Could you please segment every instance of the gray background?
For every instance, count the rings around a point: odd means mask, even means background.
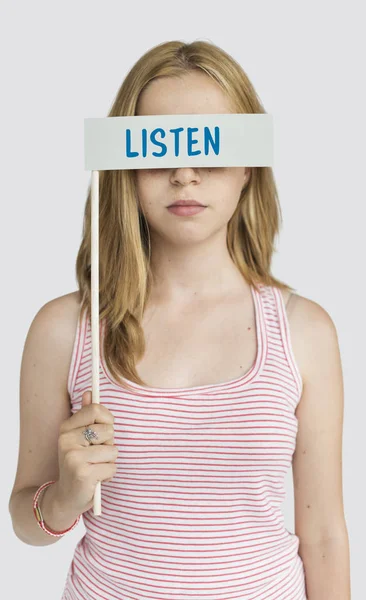
[[[16,471],[19,435],[19,378],[21,357],[27,332],[36,313],[47,301],[77,289],[74,267],[81,236],[83,213],[90,173],[84,170],[83,141],[84,117],[106,117],[119,86],[130,68],[147,49],[164,41],[205,39],[219,45],[241,63],[255,87],[267,112],[273,115],[275,131],[274,168],[284,221],[272,272],[297,289],[297,293],[315,301],[328,311],[337,327],[341,350],[345,389],[343,456],[344,502],[351,549],[352,599],[365,598],[364,565],[366,529],[364,503],[365,415],[365,243],[364,239],[366,102],[364,61],[365,49],[363,2],[350,2],[230,1],[215,5],[210,1],[158,2],[87,1],[33,2],[3,0],[0,7],[2,72],[1,118],[2,196],[1,234],[2,308],[2,405],[1,422],[2,474],[0,520],[3,548],[2,598],[27,597],[48,600],[60,598],[75,545],[85,532],[83,523],[55,544],[47,547],[28,546],[18,540],[12,530],[8,502]],[[293,532],[293,494],[291,470],[287,477],[287,497],[283,505],[286,525]]]

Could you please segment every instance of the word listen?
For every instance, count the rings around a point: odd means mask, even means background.
[[[199,140],[193,138],[194,132],[200,131],[198,127],[177,128],[168,130],[168,139],[167,143],[158,140],[157,137],[163,138],[167,137],[167,132],[162,128],[157,128],[151,131],[150,136],[145,128],[141,129],[140,151],[142,157],[146,157],[149,150],[154,157],[162,157],[166,155],[169,150],[169,154],[173,145],[174,157],[183,156],[192,156],[202,154],[202,149],[193,150],[193,145],[198,144]],[[220,151],[220,132],[219,127],[214,127],[214,138],[208,127],[203,127],[203,152],[207,156],[211,148],[217,156]],[[131,150],[131,130],[126,128],[126,154],[127,158],[131,158],[140,156],[140,152]],[[160,152],[152,151],[151,146],[160,147]]]

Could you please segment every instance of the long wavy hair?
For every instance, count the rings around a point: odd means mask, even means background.
[[[145,353],[145,341],[141,323],[153,280],[150,264],[151,249],[148,223],[138,203],[134,170],[109,170],[99,172],[99,316],[104,334],[101,342],[104,361],[112,377],[121,385],[129,389],[128,381],[122,381],[120,377],[142,386],[147,385],[137,374],[135,365]],[[149,82],[159,77],[183,76],[197,70],[209,76],[226,92],[236,113],[266,113],[250,81],[240,65],[228,54],[216,45],[206,41],[183,42],[169,41],[153,47],[138,60],[126,76],[117,94],[108,117],[135,116],[139,96]],[[258,283],[291,291],[295,290],[270,274],[271,261],[282,218],[273,172],[270,167],[251,167],[250,179],[242,191],[235,211],[227,226],[227,247],[233,261],[248,283],[258,289]],[[81,301],[80,311],[91,316],[91,185],[89,185],[84,215],[82,239],[76,262],[76,273]]]

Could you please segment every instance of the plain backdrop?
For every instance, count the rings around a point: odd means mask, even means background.
[[[343,367],[345,394],[343,453],[343,479],[345,510],[351,549],[352,600],[365,599],[364,566],[366,529],[365,522],[365,337],[365,145],[366,123],[364,6],[362,2],[229,1],[137,2],[108,1],[16,2],[2,0],[0,12],[2,72],[1,114],[1,252],[2,372],[0,524],[3,551],[2,598],[60,599],[75,545],[85,532],[83,523],[52,546],[38,547],[23,544],[13,533],[8,505],[17,465],[19,437],[19,373],[24,342],[33,317],[47,301],[76,290],[75,261],[81,239],[83,214],[90,173],[84,170],[83,126],[85,117],[105,117],[126,74],[141,55],[156,44],[173,39],[189,42],[199,39],[211,41],[230,53],[245,69],[267,111],[274,118],[274,170],[283,216],[283,225],[273,262],[273,273],[296,289],[297,293],[319,303],[331,315],[338,332]],[[283,507],[287,527],[293,532],[293,494],[291,470],[286,478],[287,494]]]

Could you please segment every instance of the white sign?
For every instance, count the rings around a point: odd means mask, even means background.
[[[247,166],[273,166],[273,129],[272,116],[267,114],[229,114],[197,114],[88,118],[84,119],[85,170],[152,169],[156,168],[222,166],[234,167]]]

